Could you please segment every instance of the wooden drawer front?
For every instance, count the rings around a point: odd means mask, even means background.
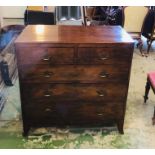
[[[46,105],[46,104],[42,102],[43,103],[39,106],[34,106],[33,104],[24,106],[26,111],[25,111],[27,119],[36,120],[48,121],[47,119],[54,121],[54,119],[63,121],[66,124],[71,124],[81,122],[91,123],[91,121],[93,122],[98,121],[112,119],[119,119],[123,114],[122,107],[122,103],[114,102],[109,102],[105,104],[100,104],[102,103],[95,104],[91,102],[87,103],[88,102],[77,102],[73,103],[62,101],[64,102],[58,102],[52,105]],[[59,121],[56,123],[59,124]],[[74,122],[74,121],[78,121],[79,122]]]
[[[37,123],[41,123],[39,124],[50,122],[52,126],[52,124],[55,124],[56,125],[58,121],[59,123],[62,119],[62,118],[53,107],[49,106],[45,105],[47,106],[42,106],[38,107],[32,106],[31,107],[27,106],[24,107],[25,118],[29,123],[33,122],[34,124]]]
[[[31,48],[25,48],[19,51],[17,55],[18,57],[19,64],[51,64],[73,64],[74,58],[74,49],[72,48],[36,48],[38,47],[34,48],[33,47]]]
[[[119,105],[122,105],[122,103],[116,103],[118,102],[112,103],[114,102],[109,102],[105,105],[95,105],[91,103],[88,103],[84,104],[72,112],[68,114],[67,118],[69,125],[77,125],[75,124],[84,125],[91,125],[102,124],[108,121],[108,123],[110,123],[119,119],[123,116],[123,110],[122,112],[123,107]]]
[[[78,63],[83,64],[116,64],[126,64],[126,63],[130,65],[131,64],[127,62],[130,62],[131,52],[130,47],[129,49],[125,48],[121,48],[115,47],[117,48],[79,48],[78,51]]]
[[[78,101],[97,101],[95,102],[104,101],[111,101],[115,100],[116,101],[120,101],[124,100],[126,96],[127,88],[125,85],[121,84],[106,83],[104,84],[98,84],[100,85],[94,84],[22,84],[22,86],[25,92],[25,100],[28,95],[28,99],[37,100],[42,100],[49,103],[55,101],[71,101],[69,100]]]
[[[128,68],[124,67],[114,67],[109,65],[105,66],[70,66],[72,65],[64,66],[50,67],[41,65],[43,66],[24,66],[21,68],[19,68],[19,72],[20,76],[23,80],[25,80],[33,82],[55,82],[59,83],[66,82],[78,82],[76,83],[83,82],[85,83],[90,82],[94,82],[117,81],[126,82],[128,78]]]

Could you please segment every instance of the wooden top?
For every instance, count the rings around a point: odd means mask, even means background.
[[[28,25],[18,37],[15,42],[16,43],[77,43],[81,44],[94,43],[133,43],[133,41],[131,37],[125,31],[122,27],[118,26],[91,26],[87,27],[81,26],[71,26],[43,25]]]

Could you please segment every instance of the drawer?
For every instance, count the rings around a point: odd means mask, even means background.
[[[83,123],[88,123],[93,124],[93,123],[102,121],[107,120],[116,120],[121,118],[123,114],[123,110],[121,103],[117,103],[109,102],[105,104],[98,103],[97,105],[91,102],[75,102],[72,104],[69,102],[58,102],[52,105],[45,105],[45,103],[40,104],[40,106],[29,105],[25,106],[25,110],[26,118],[32,120],[37,120],[41,122],[46,121],[56,122],[56,120],[58,121],[57,124],[64,122],[64,123],[69,125]]]
[[[74,60],[74,48],[46,48],[32,47],[30,48],[25,48],[19,51],[17,55],[19,63],[20,64],[52,64],[73,64]]]
[[[23,111],[25,115],[24,114],[24,118],[29,122],[29,124],[35,125],[39,123],[39,125],[48,124],[53,125],[51,124],[56,125],[58,121],[60,123],[62,120],[62,118],[60,114],[59,116],[57,112],[53,107],[49,106],[45,105],[47,106],[43,106],[37,107],[33,106],[29,107],[31,106],[24,106],[24,110]]]
[[[113,100],[117,101],[121,101],[125,100],[126,95],[127,91],[127,86],[123,84],[103,83],[105,84],[45,84],[30,84],[24,83],[26,84],[21,83],[22,88],[23,88],[25,93],[23,95],[25,96],[25,100],[27,98],[33,100],[37,107],[37,100],[42,100],[42,102],[47,102],[48,104],[52,103],[51,104],[56,101],[71,101],[69,100],[76,101],[92,101],[97,102],[104,101],[102,102],[109,101],[113,101]]]
[[[67,118],[69,125],[80,125],[84,126],[95,125],[102,125],[106,122],[107,124],[111,124],[112,122],[116,122],[118,120],[122,117],[123,117],[123,107],[119,105],[121,105],[121,103],[108,102],[107,104],[103,105],[95,105],[92,103],[86,103],[81,106],[80,106],[73,112],[68,114],[67,117]]]
[[[120,48],[116,47],[117,48],[79,48],[78,51],[78,63],[81,64],[111,64],[115,65],[120,64],[126,64],[130,65],[130,60],[132,53],[130,47],[129,49],[124,47]]]
[[[119,81],[122,83],[127,82],[128,78],[128,69],[125,65],[121,67],[114,66],[110,65],[98,66],[73,66],[70,65],[66,66],[58,66],[52,67],[45,65],[37,65],[35,66],[23,66],[19,68],[19,74],[21,79],[25,81],[36,82],[44,82],[63,83],[67,82],[72,83],[74,82],[79,83],[93,83],[99,82],[99,83],[107,81],[107,82],[114,81]]]

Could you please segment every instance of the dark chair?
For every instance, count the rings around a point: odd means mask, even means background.
[[[144,23],[142,35],[147,38],[149,37],[147,36],[151,36],[149,35],[153,32],[152,31],[153,28],[155,15],[153,10],[149,10],[149,12],[146,19]]]
[[[114,6],[96,6],[94,7],[83,7],[84,23],[86,25],[122,25],[122,7]]]
[[[148,55],[151,47],[152,42],[155,40],[155,12],[152,13],[154,13],[154,17],[153,24],[151,25],[153,25],[151,33],[148,33],[147,36],[145,36],[147,39],[148,48],[147,49],[147,53]]]
[[[143,29],[144,22],[148,14],[149,10],[149,8],[148,7],[140,6],[127,6],[129,7],[124,7],[123,10],[123,24],[122,24],[124,29],[130,34],[132,38],[138,40],[137,48],[138,46],[143,57],[144,55],[144,53],[142,51],[143,43],[141,39],[141,37]]]
[[[147,101],[150,88],[152,88],[152,89],[155,95],[155,71],[153,72],[149,72],[147,76],[147,80],[145,88],[144,103],[146,103],[146,101]],[[154,126],[155,124],[155,107],[154,109],[154,114],[152,120]]]
[[[55,13],[51,12],[36,11],[26,10],[24,16],[24,21],[25,25],[34,25],[38,24],[49,25],[54,25],[55,23]]]

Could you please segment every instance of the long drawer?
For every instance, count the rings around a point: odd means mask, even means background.
[[[117,66],[115,67],[111,65],[97,66],[84,66],[80,65],[74,66],[70,65],[66,66],[55,66],[41,65],[37,65],[35,66],[31,65],[29,66],[25,66],[19,67],[19,73],[21,80],[33,82],[45,82],[61,83],[66,82],[73,83],[71,82],[84,83],[94,83],[98,82],[101,83],[107,81],[107,82],[114,81],[119,81],[123,83],[128,81],[128,73],[129,69],[125,65],[122,67]]]
[[[61,102],[56,103],[58,104],[50,105],[43,105],[46,103],[42,103],[42,106],[40,106],[28,105],[24,106],[25,115],[28,120],[33,122],[34,121],[40,123],[43,121],[44,122],[49,122],[53,123],[56,120],[58,125],[60,120],[61,124],[63,122],[66,124],[71,124],[86,123],[90,123],[97,122],[104,123],[101,121],[108,120],[115,120],[120,119],[123,115],[123,110],[121,104],[122,103],[114,102],[109,102],[105,104],[98,103],[97,105],[92,102],[80,102],[72,104],[70,102],[66,102],[65,101]],[[115,106],[116,104],[117,106],[117,107]]]
[[[113,100],[117,101],[121,101],[125,99],[127,91],[127,87],[123,84],[104,83],[104,84],[57,84],[48,84],[44,83],[44,84],[41,83],[37,84],[33,84],[21,83],[21,85],[24,90],[24,92],[23,96],[25,96],[25,100],[27,100],[28,97],[28,103],[32,105],[31,101],[37,106],[40,104],[37,102],[47,102],[47,104],[52,104],[53,102],[60,101],[71,101],[69,100],[76,101],[91,101],[98,102],[103,101],[101,102],[109,101],[113,101]]]

